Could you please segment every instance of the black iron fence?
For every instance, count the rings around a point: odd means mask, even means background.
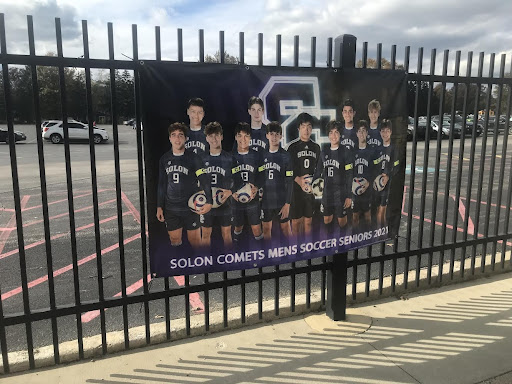
[[[93,335],[101,335],[101,352],[106,354],[109,331],[121,331],[125,349],[131,346],[130,328],[144,326],[145,344],[153,341],[152,325],[162,323],[167,341],[176,338],[182,320],[185,335],[190,335],[194,326],[200,332],[209,332],[219,320],[222,327],[245,323],[252,316],[262,320],[271,301],[273,316],[327,306],[330,317],[344,318],[346,282],[350,284],[348,301],[364,300],[373,291],[377,295],[414,289],[422,284],[432,285],[493,271],[510,269],[510,222],[512,158],[508,152],[512,80],[506,76],[506,56],[501,56],[499,76],[495,77],[495,55],[478,54],[477,72],[473,73],[473,52],[468,52],[465,75],[461,75],[461,53],[457,51],[453,62],[448,51],[444,51],[441,74],[436,70],[437,50],[430,51],[430,69],[424,74],[423,48],[418,49],[416,70],[410,68],[411,51],[405,46],[402,62],[397,63],[397,47],[392,45],[388,59],[384,60],[382,45],[377,44],[375,66],[407,71],[412,104],[410,131],[411,139],[407,146],[407,172],[400,235],[391,241],[350,252],[347,257],[324,258],[260,269],[152,280],[148,275],[143,150],[137,64],[139,60],[137,26],[132,27],[133,61],[115,60],[113,25],[108,25],[109,59],[90,59],[87,22],[83,21],[83,58],[64,57],[60,21],[56,19],[57,56],[36,56],[32,17],[27,17],[30,55],[8,54],[4,18],[0,14],[0,38],[4,101],[6,111],[8,147],[11,174],[2,174],[2,218],[10,218],[0,234],[0,289],[0,343],[4,373],[10,372],[10,359],[17,351],[27,359],[30,368],[36,367],[35,350],[51,344],[55,364],[61,362],[61,345],[71,342],[76,348],[77,358],[82,359],[88,354],[84,339]],[[58,69],[61,114],[64,136],[63,150],[43,145],[37,67],[54,67]],[[32,106],[36,123],[30,127],[36,148],[16,144],[9,66],[29,66],[31,73]],[[85,72],[85,101],[88,124],[88,145],[84,148],[70,147],[65,68],[82,68]],[[110,80],[112,126],[106,127],[113,145],[107,147],[94,143],[91,72],[96,69],[108,69]],[[126,70],[134,74],[136,131],[118,126],[118,107],[115,70]],[[346,34],[335,40],[328,38],[325,55],[327,66],[356,66],[356,39]],[[275,66],[282,66],[282,39],[278,34],[275,47]],[[317,61],[317,41],[313,36],[310,47],[310,66],[315,68]],[[177,61],[183,61],[183,31],[177,30]],[[198,61],[205,62],[204,32],[199,30]],[[238,62],[245,65],[245,36],[240,32]],[[263,66],[263,34],[258,34],[257,64]],[[299,36],[294,36],[293,66],[299,67]],[[156,60],[161,60],[160,28],[155,27]],[[221,64],[225,58],[224,33],[220,31],[218,48]],[[368,43],[363,43],[359,65],[368,66]],[[27,207],[30,198],[37,195],[38,204]],[[9,239],[9,234],[15,230],[17,240]],[[25,156],[32,160],[27,167]]]

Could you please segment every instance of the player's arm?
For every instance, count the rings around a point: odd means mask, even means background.
[[[167,182],[167,176],[165,170],[164,163],[161,158],[159,162],[159,175],[157,187],[157,205],[156,216],[159,221],[162,222],[164,221],[164,214],[163,210],[164,206],[166,190]]]

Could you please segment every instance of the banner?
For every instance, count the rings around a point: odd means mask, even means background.
[[[397,237],[400,221],[405,171],[406,129],[407,125],[405,73],[400,71],[361,69],[259,67],[213,64],[145,61],[140,63],[149,246],[151,273],[156,277],[256,268],[335,254]]]

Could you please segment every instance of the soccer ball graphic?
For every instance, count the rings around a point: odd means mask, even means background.
[[[320,178],[317,179],[312,182],[312,193],[317,197],[322,197],[324,188],[324,179]]]
[[[375,190],[380,192],[381,191],[385,188],[386,185],[384,185],[384,179],[382,175],[383,174],[379,174],[375,179],[373,183],[373,187]]]
[[[196,212],[198,210],[202,208],[207,202],[206,196],[204,192],[205,191],[198,191],[191,196],[188,201],[188,205],[191,210]]]
[[[354,179],[353,177],[352,188],[352,193],[357,196],[358,196],[364,193],[369,184],[367,180],[365,178],[361,177],[355,177]]]
[[[305,187],[303,189],[305,193],[311,194],[312,192],[312,188],[313,176],[306,176],[304,179],[305,183]]]
[[[213,203],[212,208],[216,208],[220,207],[223,203],[221,202],[224,196],[224,194],[222,190],[216,187],[212,187],[212,191]]]
[[[245,184],[244,186],[239,189],[236,193],[238,194],[238,201],[241,203],[247,203],[251,201],[252,200],[251,195],[252,195],[251,186],[250,184]]]

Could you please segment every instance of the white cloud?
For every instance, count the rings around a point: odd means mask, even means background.
[[[361,48],[364,41],[369,42],[369,57],[375,57],[376,43],[383,43],[383,53],[388,59],[392,43],[397,45],[398,59],[402,60],[405,45],[411,46],[411,67],[415,67],[414,60],[419,47],[424,47],[425,66],[427,72],[431,48],[437,48],[440,59],[445,48],[452,51],[461,50],[465,59],[468,50],[502,53],[512,53],[512,36],[509,32],[509,16],[512,12],[512,2],[497,0],[487,0],[484,7],[479,0],[460,1],[456,0],[371,0],[363,0],[349,5],[338,0],[269,0],[258,2],[223,0],[214,2],[183,0],[157,0],[149,3],[132,0],[97,0],[81,1],[71,0],[23,1],[3,0],[3,11],[6,16],[8,51],[14,53],[28,53],[26,14],[33,14],[38,54],[56,50],[54,19],[57,15],[62,21],[65,56],[78,56],[82,54],[81,19],[88,19],[91,57],[108,58],[107,33],[107,22],[114,22],[115,50],[117,59],[125,59],[123,54],[132,57],[132,24],[137,24],[140,58],[154,59],[155,55],[155,24],[161,27],[162,58],[173,60],[177,58],[177,28],[183,28],[184,59],[197,62],[199,56],[198,29],[204,29],[205,53],[212,54],[219,49],[219,30],[225,31],[225,49],[232,55],[239,56],[239,31],[245,32],[245,61],[250,64],[257,63],[257,36],[261,31],[264,35],[264,64],[274,66],[276,34],[282,34],[282,65],[291,65],[293,61],[293,41],[295,34],[300,36],[300,65],[309,65],[311,37],[316,35],[317,65],[325,65],[327,39],[346,33],[355,35],[358,39],[357,59],[361,57]]]

